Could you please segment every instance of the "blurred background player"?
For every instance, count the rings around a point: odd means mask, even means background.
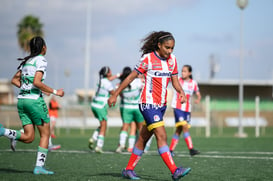
[[[56,119],[57,121],[58,116],[58,112],[60,108],[60,106],[58,102],[55,97],[56,96],[52,96],[52,98],[50,100],[48,108],[50,120],[51,127],[50,128],[51,138],[56,138],[55,131]]]
[[[104,152],[103,151],[102,149],[104,144],[104,139],[106,131],[107,125],[107,111],[108,107],[107,102],[108,99],[110,94],[113,94],[114,90],[114,88],[111,82],[113,80],[119,77],[120,75],[118,74],[113,76],[111,71],[109,67],[105,66],[100,69],[99,74],[99,81],[97,85],[97,90],[95,95],[91,103],[91,109],[95,117],[99,120],[100,124],[100,125],[93,133],[90,139],[89,140],[89,149],[93,149],[95,142],[97,142],[97,144],[95,148],[95,152],[100,153]]]
[[[51,135],[49,139],[49,150],[56,150],[61,148],[61,145],[53,145],[52,140],[52,138],[56,138],[55,131],[55,127],[58,116],[58,111],[59,113],[60,106],[58,102],[55,97],[56,96],[52,96],[49,103],[48,108],[50,120],[50,135]]]
[[[141,93],[141,97],[139,103],[139,108],[144,118],[145,122],[140,132],[140,134],[135,145],[126,168],[122,172],[122,176],[129,179],[141,179],[136,174],[134,170],[144,151],[145,146],[147,142],[153,134],[156,136],[158,151],[162,159],[171,172],[173,180],[178,180],[189,173],[191,169],[189,168],[177,167],[171,155],[167,142],[167,136],[164,124],[163,117],[166,109],[167,89],[168,84],[171,80],[173,86],[179,94],[181,101],[184,102],[186,98],[183,90],[178,80],[177,63],[175,56],[172,53],[174,48],[175,42],[173,35],[168,32],[160,31],[150,33],[147,37],[142,40],[143,44],[141,48],[142,54],[142,58],[130,75],[124,80],[114,93],[108,100],[109,106],[114,106],[117,100],[118,95],[140,74],[143,74],[145,79],[145,84]]]
[[[185,93],[187,98],[186,102],[182,104],[178,93],[174,94],[172,102],[172,106],[174,110],[175,122],[176,130],[173,136],[170,146],[170,150],[173,155],[175,154],[173,152],[175,148],[179,141],[179,135],[180,137],[182,130],[183,132],[183,136],[189,150],[190,155],[193,156],[200,153],[199,151],[194,149],[193,146],[192,140],[189,132],[191,116],[191,101],[193,94],[196,94],[197,98],[194,102],[197,104],[200,102],[201,98],[201,94],[200,94],[197,82],[193,80],[192,73],[192,67],[189,65],[184,65],[182,69],[182,74],[180,78],[179,77],[179,81]]]
[[[141,78],[136,78],[122,91],[120,95],[121,99],[120,106],[120,112],[123,123],[120,134],[119,145],[117,149],[116,148],[116,152],[121,153],[125,148],[126,140],[128,136],[128,129],[131,124],[129,139],[129,144],[128,151],[131,152],[135,143],[136,137],[136,132],[141,129],[144,121],[143,117],[138,107],[138,102],[140,97],[140,93],[142,89],[143,85]],[[130,67],[125,67],[120,78],[121,84],[124,80],[132,71]]]
[[[44,167],[48,151],[48,145],[50,134],[50,122],[48,114],[48,110],[45,102],[43,98],[42,92],[54,94],[62,97],[64,93],[63,89],[56,90],[51,88],[42,82],[45,80],[46,76],[47,61],[44,56],[46,54],[47,48],[44,39],[40,37],[35,37],[30,40],[29,46],[30,48],[30,55],[22,59],[17,59],[22,61],[18,68],[18,70],[15,74],[12,79],[12,84],[21,89],[18,96],[18,100],[17,107],[19,116],[22,122],[24,132],[22,132],[5,128],[0,124],[0,136],[4,136],[10,139],[14,142],[13,140],[17,140],[21,141],[25,143],[30,143],[34,140],[35,136],[35,127],[36,125],[40,134],[40,142],[38,148],[36,163],[33,173],[36,174],[54,174],[54,172],[46,170]]]

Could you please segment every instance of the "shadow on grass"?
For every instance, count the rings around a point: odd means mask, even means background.
[[[8,168],[10,169],[6,168],[0,168],[0,173],[32,173],[34,172],[27,170],[29,171],[24,170],[20,170],[12,169]]]
[[[107,176],[111,177],[111,176],[115,178],[120,178],[122,180],[129,180],[127,179],[122,177],[121,174],[122,173],[101,173],[93,175],[92,175],[88,175],[92,177],[93,176],[95,177],[100,176],[104,177]],[[141,178],[141,180],[150,180],[165,181],[169,181],[164,179],[162,180],[161,180],[152,176],[148,175],[142,175]]]

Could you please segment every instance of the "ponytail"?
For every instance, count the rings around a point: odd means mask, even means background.
[[[30,55],[27,56],[23,58],[19,58],[16,60],[22,61],[18,67],[17,68],[17,69],[21,69],[19,68],[24,65],[29,59],[34,57],[40,55],[42,51],[44,46],[46,46],[45,42],[43,38],[39,36],[35,36],[37,37],[32,38],[29,43],[30,51]]]
[[[124,67],[122,74],[119,78],[121,82],[120,82],[121,84],[132,71],[130,67]],[[129,83],[127,87],[130,89],[131,89],[131,85]]]
[[[105,66],[101,68],[99,72],[99,83],[98,88],[96,94],[96,96],[99,92],[101,85],[101,79],[106,77],[110,70],[111,69],[107,66]]]

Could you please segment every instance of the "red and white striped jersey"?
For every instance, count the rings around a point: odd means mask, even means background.
[[[140,61],[135,67],[135,70],[144,75],[145,79],[145,84],[142,90],[140,99],[139,103],[152,104],[158,106],[162,106],[166,105],[167,93],[167,87],[169,82],[171,78],[171,76],[176,75],[178,74],[177,67],[177,62],[175,56],[171,54],[169,58],[167,59],[163,59],[156,54],[155,52],[144,54]]]
[[[181,104],[181,99],[179,99],[179,95],[174,89],[175,93],[173,97],[172,104],[173,109],[174,108],[179,109],[186,112],[191,112],[191,99],[193,94],[199,92],[199,88],[197,82],[194,80],[190,79],[189,81],[184,81],[180,76],[179,81],[185,93],[187,100],[185,103]]]

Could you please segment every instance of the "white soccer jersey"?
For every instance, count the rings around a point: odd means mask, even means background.
[[[92,100],[91,106],[94,107],[98,108],[102,108],[107,104],[107,100],[108,100],[110,94],[109,92],[113,90],[114,90],[114,88],[111,82],[112,81],[110,81],[106,78],[102,78],[101,80],[100,89],[98,86],[96,94],[94,98]],[[97,85],[99,86],[99,82]]]
[[[189,81],[184,81],[180,76],[179,81],[185,93],[187,100],[185,103],[181,104],[181,99],[179,99],[179,94],[174,90],[175,93],[173,97],[172,103],[172,107],[178,109],[179,109],[186,112],[191,112],[191,99],[193,94],[199,92],[199,88],[197,82],[194,80],[190,79]]]
[[[130,84],[131,87],[130,88],[128,87],[123,90],[121,94],[121,102],[120,107],[128,109],[138,109],[138,102],[140,97],[140,93],[143,86],[143,84],[140,78],[136,78],[138,79],[134,79]]]
[[[40,55],[29,59],[24,65],[20,67],[21,73],[21,83],[20,92],[18,96],[18,99],[24,98],[29,99],[37,99],[40,97],[41,93],[41,91],[36,87],[33,84],[34,79],[35,75],[36,72],[39,71],[43,72],[42,82],[46,77],[46,72],[47,62],[44,56]]]
[[[150,52],[152,53],[144,54],[139,63],[135,66],[135,71],[136,69],[139,73],[144,74],[145,80],[145,84],[141,94],[140,103],[144,103],[151,104],[159,106],[163,106],[166,105],[167,93],[167,87],[169,82],[171,78],[171,76],[176,75],[178,74],[177,67],[177,62],[175,57],[172,53],[168,59],[164,59],[158,56],[155,52]]]

